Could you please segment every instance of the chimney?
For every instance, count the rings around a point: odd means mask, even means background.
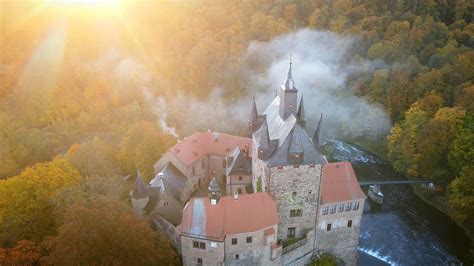
[[[239,198],[239,193],[238,192],[234,192],[233,196],[234,200],[238,200]]]

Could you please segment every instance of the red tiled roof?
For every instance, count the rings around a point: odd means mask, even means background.
[[[184,206],[182,221],[178,228],[181,234],[205,237],[211,239],[222,241],[226,235],[230,235],[261,230],[277,224],[278,220],[275,200],[267,193],[263,192],[258,193],[239,195],[239,199],[235,199],[231,196],[227,196],[221,197],[216,205],[211,205],[209,198],[205,197],[194,197]]]
[[[176,156],[182,163],[189,167],[194,162],[210,154],[218,155],[223,157],[234,150],[238,146],[242,149],[250,149],[251,147],[252,139],[248,138],[213,132],[198,132],[180,141],[170,149],[170,152]]]
[[[365,194],[361,189],[354,171],[350,162],[339,162],[335,163],[328,163],[323,165],[323,170],[321,194],[322,205],[336,202],[348,201],[367,198]]]

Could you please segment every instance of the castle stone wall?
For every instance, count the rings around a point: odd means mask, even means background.
[[[359,201],[343,202],[339,202],[335,204],[331,204],[321,205],[318,220],[316,244],[319,251],[330,253],[340,258],[348,265],[355,265],[357,260],[357,248],[359,243],[360,229],[361,222],[365,200],[357,200]],[[359,209],[355,210],[338,212],[338,207],[336,207],[336,213],[332,214],[322,215],[323,209],[326,207],[330,207],[336,205],[359,202]],[[351,227],[348,227],[348,222],[349,220],[353,221]],[[328,232],[328,224],[331,224],[331,230]]]
[[[278,239],[286,239],[287,237],[289,228],[295,228],[295,237],[304,237],[308,230],[315,227],[316,211],[316,207],[318,203],[319,195],[319,184],[321,181],[321,165],[301,165],[297,167],[293,166],[287,166],[273,167],[269,168],[269,189],[271,194],[274,195],[276,201],[279,220]],[[293,210],[302,210],[302,216],[291,217],[290,212]],[[295,197],[292,193],[296,193]]]

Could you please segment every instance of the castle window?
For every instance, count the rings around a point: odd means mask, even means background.
[[[197,241],[193,241],[193,248],[199,249],[203,249],[204,251],[206,248],[206,244],[203,242]]]
[[[238,194],[242,194],[242,190],[240,188],[237,190]]]
[[[239,260],[240,257],[239,254],[235,254],[235,260]]]
[[[346,211],[350,211],[352,207],[352,203],[348,203],[346,206]]]
[[[282,170],[283,168],[283,166],[278,166],[277,168],[278,170]]]
[[[327,224],[327,231],[331,231],[332,224],[328,223],[330,224]]]
[[[297,194],[298,193],[294,191],[293,193],[292,191],[292,197],[295,198],[296,198]]]
[[[195,167],[193,164],[192,169],[192,175],[195,175]]]
[[[329,207],[325,207],[323,210],[322,214],[325,215],[327,215],[329,212]]]
[[[359,202],[355,202],[357,203],[354,203],[353,210],[358,210],[359,208]]]
[[[350,228],[352,227],[352,220],[348,220],[347,227]]]
[[[312,194],[312,190],[309,190],[308,193],[308,195],[311,195]]]
[[[203,170],[204,168],[205,170],[205,157],[202,161],[202,166],[201,164]]]
[[[344,210],[344,204],[340,204],[338,210],[338,212],[343,212]]]
[[[239,176],[239,181],[242,181],[243,179],[243,177],[241,176]]]
[[[252,243],[252,236],[247,236],[246,239],[246,243]]]
[[[294,238],[296,233],[296,228],[294,227],[290,227],[289,229],[288,227],[287,234],[287,238]]]
[[[202,258],[197,258],[197,263],[198,265],[202,265],[203,263],[203,262]]]
[[[336,206],[331,206],[330,209],[330,213],[333,214],[336,212]]]
[[[315,167],[315,164],[309,164],[311,165],[308,167],[313,168]]]
[[[237,238],[232,238],[232,242],[231,240],[232,244],[233,245],[237,245],[238,241],[237,242]]]
[[[226,159],[223,159],[222,164],[223,168],[226,168]]]
[[[302,209],[297,209],[295,210],[290,210],[290,217],[300,217],[304,214],[303,213]]]

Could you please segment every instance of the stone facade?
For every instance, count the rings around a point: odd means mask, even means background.
[[[140,216],[143,216],[144,214],[144,209],[146,205],[147,205],[149,201],[149,197],[144,198],[140,199],[136,199],[131,196],[132,210],[133,208],[134,213]]]
[[[300,165],[298,166],[286,166],[270,167],[267,179],[269,190],[274,196],[277,204],[277,208],[279,219],[279,230],[278,239],[284,240],[290,237],[294,237],[298,238],[304,236],[308,230],[315,227],[316,217],[316,205],[318,204],[319,192],[319,186],[321,179],[321,165]]]
[[[272,245],[275,241],[275,235],[266,235],[264,229],[256,231],[240,234],[230,235],[226,236],[225,240],[221,241],[190,237],[181,235],[181,252],[183,255],[183,265],[196,265],[200,262],[203,265],[270,265],[275,263],[275,259],[272,259]],[[274,226],[273,229],[276,233],[277,226]],[[250,243],[247,242],[247,238],[250,238]],[[198,246],[193,242],[199,242]]]
[[[319,209],[317,233],[316,243],[319,250],[333,254],[342,259],[347,265],[355,265],[357,258],[357,253],[356,253],[359,242],[360,230],[361,221],[365,202],[365,198],[361,200],[341,202],[331,204],[321,205]]]
[[[248,175],[228,175],[226,179],[226,191],[227,195],[233,195],[234,193],[245,194],[250,193],[252,192],[248,190],[249,185],[252,185],[252,177]]]
[[[218,241],[185,236],[182,235],[180,238],[181,242],[181,250],[183,262],[183,265],[224,265],[224,260],[225,250],[223,241]]]
[[[269,236],[265,234],[264,230],[259,230],[259,231],[247,233],[231,235],[227,236],[225,240],[225,259],[226,265],[268,265],[273,264],[271,253],[271,246],[276,240],[273,234]],[[247,243],[247,238],[251,237],[251,243]],[[235,238],[237,240],[237,245],[232,244]],[[275,233],[277,229],[276,226],[274,226]]]

